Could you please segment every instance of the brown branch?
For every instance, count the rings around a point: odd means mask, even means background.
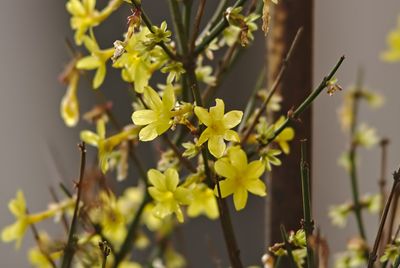
[[[82,193],[82,185],[84,176],[86,160],[86,147],[84,142],[81,142],[78,146],[81,153],[81,156],[79,172],[79,179],[77,185],[77,197],[73,214],[73,217],[71,222],[69,231],[67,244],[64,250],[64,256],[62,262],[62,268],[69,268],[71,265],[75,250],[74,248],[75,240],[74,236],[77,226],[79,206]]]
[[[205,3],[206,5],[206,0],[201,0],[196,14],[193,31],[190,42],[190,53],[194,52],[196,39],[199,33],[199,31],[201,19],[204,13]]]
[[[381,163],[380,178],[378,182],[379,187],[381,196],[381,207],[380,216],[382,216],[383,210],[384,205],[386,200],[386,180],[387,160],[387,148],[389,141],[389,140],[385,138],[383,139],[382,139],[380,143],[381,151]]]
[[[390,207],[395,193],[396,187],[400,181],[400,167],[398,170],[394,172],[393,177],[393,182],[391,190],[382,215],[379,226],[372,252],[370,254],[368,264],[368,268],[373,268],[373,265],[377,257],[377,252],[379,244],[380,243],[383,230],[389,210]]]

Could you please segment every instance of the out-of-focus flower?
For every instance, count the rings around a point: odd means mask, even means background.
[[[278,143],[282,150],[285,154],[289,154],[290,150],[289,143],[287,142],[292,141],[295,135],[294,129],[291,127],[286,127],[274,140],[274,142]],[[277,129],[281,127],[284,124],[285,120],[285,119],[282,115],[274,125],[275,129]]]
[[[343,227],[346,225],[347,219],[352,210],[352,205],[347,203],[339,205],[336,206],[332,206],[329,210],[329,216],[331,220],[333,225],[335,225],[339,227]]]
[[[280,159],[277,156],[281,154],[282,153],[280,150],[276,149],[267,148],[263,150],[260,154],[261,159],[265,166],[267,171],[271,171],[272,169],[272,165],[276,166],[280,166],[282,163]]]
[[[160,171],[153,169],[149,170],[148,173],[149,182],[153,185],[147,189],[155,201],[156,205],[153,210],[155,215],[160,218],[163,218],[173,213],[176,215],[179,222],[183,222],[184,220],[182,211],[179,205],[186,205],[190,204],[192,197],[190,192],[188,189],[181,186],[178,186],[179,180],[178,172],[175,169],[171,168],[165,171],[165,173],[161,173]]]
[[[379,142],[379,139],[376,133],[376,129],[369,127],[365,124],[361,124],[356,131],[354,138],[354,142],[359,145],[368,148],[370,148],[375,145]]]
[[[381,58],[385,61],[390,62],[395,62],[400,61],[400,22],[399,20],[399,25],[397,29],[391,31],[387,37],[387,41],[388,49],[381,54]]]
[[[189,217],[197,217],[202,214],[206,215],[209,219],[217,219],[219,214],[218,211],[217,201],[213,190],[207,187],[207,185],[202,183],[198,184],[195,184],[191,190],[193,197],[193,199],[190,204],[187,211]]]
[[[85,46],[91,54],[91,55],[84,57],[78,61],[76,67],[83,70],[92,70],[96,69],[97,70],[92,83],[93,89],[98,89],[102,84],[105,78],[106,74],[106,62],[112,57],[114,53],[114,49],[112,48],[104,50],[100,49],[94,37],[84,36],[83,39]]]
[[[77,96],[77,92],[80,75],[78,70],[75,68],[76,62],[76,58],[69,63],[66,69],[61,78],[63,83],[64,81],[68,86],[67,90],[61,101],[60,110],[61,115],[65,123],[69,127],[75,127],[79,120],[79,104]]]

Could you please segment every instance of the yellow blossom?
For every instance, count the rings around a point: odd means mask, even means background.
[[[114,11],[122,4],[122,0],[113,0],[109,1],[108,5],[101,11],[95,10],[96,0],[69,0],[66,4],[66,9],[72,16],[70,21],[71,27],[75,31],[75,40],[76,44],[81,45],[83,37],[88,30],[93,27],[97,26],[108,17]]]
[[[266,196],[266,187],[264,183],[259,177],[264,173],[265,165],[259,160],[248,163],[246,153],[239,147],[232,147],[228,149],[227,156],[216,161],[214,168],[218,175],[227,178],[224,180],[219,182],[219,186],[221,191],[221,197],[224,198],[232,194],[233,194],[234,203],[236,210],[242,210],[246,205],[249,192],[259,196]],[[217,195],[219,194],[217,185],[214,190]]]
[[[125,52],[116,59],[113,65],[113,67],[122,69],[121,73],[123,81],[134,83],[134,90],[139,93],[143,93],[145,87],[148,86],[149,81],[154,71],[158,69],[166,62],[168,58],[160,47],[156,46],[150,50],[146,49],[143,44],[149,38],[147,36],[150,32],[147,27],[141,27],[138,31],[133,33],[129,40],[123,42]]]
[[[34,267],[41,268],[53,268],[53,266],[49,261],[48,259],[38,247],[34,247],[29,250],[28,254],[28,258],[30,262]],[[56,260],[60,258],[62,255],[62,253],[63,252],[60,251],[49,254],[49,256],[52,260]]]
[[[278,143],[284,153],[287,154],[290,152],[289,141],[293,140],[293,139],[295,135],[294,129],[290,127],[286,127],[274,140],[274,142]],[[284,123],[285,119],[283,116],[281,117],[280,117],[278,121],[274,124],[275,128],[276,129],[277,129]]]
[[[106,137],[106,126],[105,128],[106,118],[101,118],[97,120],[97,134],[91,131],[85,130],[80,133],[81,140],[93,146],[98,148],[98,155],[99,165],[103,173],[107,172],[110,166],[109,161],[112,156],[112,153],[115,147],[119,145],[125,141],[131,140],[136,138],[138,134],[138,128],[131,125],[126,126],[121,132],[107,138]]]
[[[104,81],[106,74],[106,62],[113,56],[114,50],[113,48],[102,50],[100,49],[98,44],[94,37],[84,36],[83,39],[85,46],[91,54],[91,55],[84,57],[77,62],[76,68],[86,70],[92,70],[96,69],[97,70],[92,83],[93,89],[98,89]]]
[[[139,139],[142,141],[150,141],[154,139],[168,130],[173,124],[173,119],[176,114],[177,116],[177,111],[174,111],[175,103],[176,101],[174,92],[173,87],[167,87],[164,91],[163,95],[162,100],[156,91],[150,87],[145,87],[143,98],[146,105],[147,105],[148,109],[136,111],[132,114],[132,120],[135,125],[145,126],[140,130],[139,135]]]
[[[213,190],[209,188],[204,183],[200,183],[195,185],[193,189],[192,188],[193,199],[188,208],[187,212],[189,217],[196,217],[202,214],[206,215],[209,219],[215,219],[219,216],[217,202]]]
[[[201,123],[208,127],[202,133],[198,141],[198,145],[201,145],[207,141],[208,141],[208,148],[211,154],[218,158],[222,157],[226,147],[224,140],[236,142],[240,141],[239,135],[231,129],[237,126],[240,122],[242,118],[243,114],[241,111],[234,110],[224,114],[225,106],[223,100],[219,99],[216,99],[216,106],[210,108],[208,112],[205,108],[199,107],[195,107],[194,111],[196,115],[199,119]]]
[[[65,201],[52,206],[47,210],[39,213],[33,214],[28,214],[27,211],[26,202],[22,191],[18,189],[16,198],[11,200],[8,206],[12,214],[16,217],[17,221],[13,224],[5,227],[2,231],[1,236],[1,240],[5,242],[10,242],[14,240],[16,241],[16,248],[20,247],[22,240],[28,227],[32,224],[40,222],[51,217],[57,216],[59,212],[72,207],[75,203],[73,199],[69,199]]]
[[[68,87],[66,93],[62,99],[60,108],[60,112],[63,119],[66,125],[70,127],[76,126],[79,120],[79,105],[77,96],[77,92],[79,80],[80,75],[78,69],[77,71],[74,66],[67,78]]]
[[[400,61],[400,26],[398,29],[391,31],[387,37],[387,40],[388,48],[386,51],[382,53],[381,58],[385,61],[389,62],[393,62]]]
[[[173,213],[176,215],[179,222],[184,222],[183,214],[180,205],[186,205],[190,204],[191,199],[191,195],[189,190],[181,186],[178,186],[179,180],[178,172],[172,168],[168,168],[164,174],[154,169],[148,170],[148,175],[149,181],[152,186],[147,189],[155,201],[156,205],[153,210],[154,214],[159,218],[163,218]]]

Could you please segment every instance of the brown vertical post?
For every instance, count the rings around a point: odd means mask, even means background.
[[[272,27],[267,39],[268,82],[272,83],[278,72],[280,67],[298,28],[303,27],[303,33],[291,59],[285,76],[279,89],[283,97],[282,111],[286,112],[300,104],[310,93],[312,86],[312,65],[313,59],[312,55],[313,33],[313,0],[281,0],[274,8],[272,14]],[[302,206],[300,172],[300,139],[307,138],[307,149],[309,160],[311,156],[311,141],[312,123],[311,110],[309,109],[302,114],[300,122],[295,123],[295,139],[291,144],[290,154],[282,157],[282,166],[273,168],[271,179],[269,185],[269,198],[267,208],[269,212],[266,219],[269,224],[266,229],[268,239],[273,243],[282,240],[279,225],[284,224],[287,230],[294,230],[299,228],[302,217]]]

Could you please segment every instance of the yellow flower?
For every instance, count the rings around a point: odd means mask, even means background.
[[[114,135],[106,139],[106,129],[105,125],[106,121],[103,117],[97,120],[97,134],[91,131],[85,130],[80,133],[80,139],[88,144],[98,148],[98,155],[99,165],[103,173],[107,172],[110,166],[109,161],[112,156],[112,153],[115,147],[119,145],[125,141],[135,139],[138,134],[138,128],[130,126],[125,127],[121,132]]]
[[[278,143],[284,153],[287,154],[290,152],[289,141],[293,140],[293,139],[295,135],[294,129],[290,127],[286,127],[274,140],[274,142]],[[276,129],[277,129],[284,123],[285,119],[283,116],[281,116],[278,121],[274,124],[275,128]]]
[[[191,198],[191,194],[189,190],[181,186],[178,186],[179,180],[178,172],[172,168],[168,168],[164,174],[154,169],[149,169],[148,174],[149,181],[153,186],[149,187],[148,190],[150,194],[156,202],[156,205],[153,210],[154,214],[159,218],[163,218],[173,213],[176,215],[179,222],[183,222],[184,220],[182,211],[179,205],[186,205],[190,204]]]
[[[162,100],[156,91],[150,87],[145,87],[144,94],[144,101],[148,108],[143,110],[135,111],[132,115],[132,120],[135,125],[146,126],[140,130],[139,135],[139,139],[142,141],[150,141],[154,139],[168,130],[172,126],[173,122],[173,117],[177,114],[172,110],[174,109],[176,100],[174,91],[172,87],[167,87],[164,91],[163,95]]]
[[[219,99],[216,99],[216,106],[210,108],[208,112],[205,108],[199,107],[195,107],[194,112],[201,122],[208,127],[202,132],[197,144],[201,145],[208,140],[208,148],[211,154],[218,158],[222,157],[226,147],[224,140],[236,142],[240,141],[239,135],[235,131],[230,130],[239,124],[242,118],[243,112],[234,110],[224,114],[225,107],[223,100]]]
[[[77,45],[81,45],[83,37],[89,28],[97,26],[103,21],[115,10],[122,4],[122,0],[115,0],[109,1],[108,5],[100,12],[95,9],[96,0],[69,0],[66,4],[66,9],[72,16],[70,22],[72,30],[76,30],[75,35],[75,41]]]
[[[34,267],[43,268],[53,268],[53,266],[49,261],[48,259],[37,246],[29,250],[28,254],[28,258],[30,262]],[[56,260],[60,258],[62,256],[62,252],[61,251],[57,251],[49,254],[48,255],[52,260]]]
[[[194,188],[192,189],[193,199],[188,208],[187,212],[189,217],[196,217],[202,214],[206,215],[209,219],[214,219],[218,218],[219,213],[218,212],[217,201],[214,194],[213,190],[207,187],[204,183],[199,183],[201,184],[196,184]]]
[[[135,91],[139,93],[143,93],[144,89],[148,84],[153,72],[161,67],[165,63],[168,58],[160,47],[156,46],[148,51],[143,44],[147,39],[146,35],[150,33],[147,27],[141,27],[139,31],[132,34],[129,40],[123,42],[125,52],[117,58],[112,66],[116,68],[122,68],[121,74],[124,81],[132,83],[133,81]]]
[[[390,32],[387,38],[387,43],[389,47],[388,50],[382,53],[381,58],[385,61],[389,62],[393,62],[400,61],[400,28],[398,29]]]
[[[75,69],[71,71],[71,72],[68,78],[68,88],[61,102],[60,111],[62,117],[66,125],[70,127],[76,126],[79,120],[79,105],[77,97],[77,91],[79,80],[79,72]]]
[[[219,182],[219,186],[221,191],[221,197],[224,198],[232,194],[233,194],[234,203],[236,210],[241,210],[246,206],[248,195],[248,191],[259,196],[266,196],[266,187],[263,181],[258,178],[264,173],[265,167],[263,163],[259,160],[248,163],[247,157],[244,151],[238,147],[232,147],[228,149],[227,156],[216,161],[214,166],[215,170],[218,175],[227,178],[224,180]],[[214,190],[217,196],[219,194],[217,185]]]
[[[85,57],[81,59],[77,62],[77,68],[85,70],[92,70],[97,69],[97,70],[92,83],[93,89],[98,89],[103,82],[106,74],[106,62],[113,56],[114,50],[113,48],[102,50],[99,47],[94,37],[84,36],[83,39],[85,46],[91,54],[91,55]]]
[[[14,240],[16,241],[16,248],[20,247],[22,240],[28,227],[32,224],[34,224],[49,218],[59,215],[59,212],[72,207],[75,203],[74,199],[69,199],[63,202],[50,206],[48,210],[39,213],[33,214],[27,214],[26,202],[22,191],[18,189],[16,198],[11,200],[8,207],[12,214],[16,217],[17,221],[13,224],[6,227],[2,230],[1,236],[1,240],[5,242],[10,242]]]

